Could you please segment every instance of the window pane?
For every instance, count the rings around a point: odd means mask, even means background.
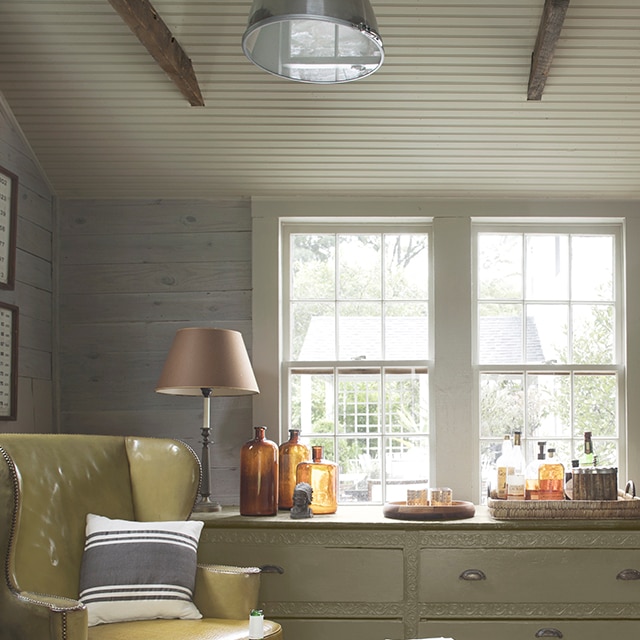
[[[485,364],[493,363],[502,364],[521,363],[523,359],[522,306],[514,304],[479,304],[479,324],[478,328],[479,352],[480,363]]]
[[[615,360],[615,346],[614,309],[613,305],[588,305],[573,305],[573,362],[580,364],[612,364]]]
[[[569,374],[538,374],[532,373],[527,375],[527,420],[526,437],[535,440],[554,440],[558,438],[571,438],[570,418],[571,414],[571,382]]]
[[[569,306],[564,304],[526,304],[527,320],[526,326],[527,342],[527,363],[552,363],[568,362],[569,354],[568,326],[569,322]]]
[[[380,437],[360,437],[356,438],[342,438],[338,440],[339,488],[339,502],[371,502],[372,484],[380,484],[380,459],[381,441]]]
[[[614,297],[614,270],[613,266],[614,254],[613,236],[603,235],[605,236],[572,236],[572,299],[584,301],[611,301]]]
[[[386,455],[386,483],[387,487],[386,496],[386,501],[405,501],[407,497],[407,489],[427,488],[429,480],[429,450],[428,437],[411,437],[398,435],[387,440]]]
[[[385,234],[385,299],[422,300],[428,300],[429,269],[428,238],[427,234]]]
[[[428,303],[391,302],[385,304],[385,322],[384,326],[385,336],[384,354],[387,359],[407,360],[428,359],[428,340],[429,336],[428,317]]]
[[[486,374],[480,374],[480,431],[482,437],[502,438],[506,434],[510,434],[517,430],[524,431],[524,415],[525,401],[523,376],[519,374]]]
[[[385,425],[387,433],[410,434],[421,433],[425,434],[429,432],[428,423],[429,408],[428,403],[428,373],[400,373],[396,374],[387,372],[384,377],[385,385]]]
[[[378,360],[382,358],[382,303],[370,302],[354,302],[352,303],[339,303],[338,308],[338,318],[339,360]]]
[[[292,320],[291,325],[291,359],[312,361],[317,360],[335,360],[335,331],[334,304],[330,303],[296,302],[291,305]]]
[[[381,238],[380,234],[368,235],[348,235],[342,234],[338,236],[339,299],[382,299],[382,255]]]
[[[289,429],[300,429],[302,436],[310,436],[314,434],[334,434],[334,378],[332,369],[326,372],[292,372],[290,376],[289,391],[290,412],[289,419]]]
[[[486,300],[493,299],[498,300],[521,299],[523,295],[523,276],[522,272],[523,242],[522,234],[511,234],[483,233],[478,235],[478,298]]]
[[[569,244],[567,235],[558,235],[548,234],[534,235],[526,234],[526,298],[530,300],[569,300]]]
[[[616,437],[618,433],[617,424],[617,380],[615,374],[600,375],[592,374],[574,374],[574,394],[575,398],[574,415],[574,436],[579,439],[585,431],[591,431],[594,438],[605,436]]]
[[[360,373],[350,374],[340,373],[338,377],[338,433],[351,434],[360,434],[379,433],[381,429],[381,399],[380,376],[376,370],[364,375]]]
[[[291,236],[291,298],[299,300],[335,299],[335,234],[319,234],[315,235],[299,234]]]

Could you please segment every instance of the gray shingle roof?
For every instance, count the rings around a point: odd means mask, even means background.
[[[480,318],[480,363],[515,364],[522,361],[522,323],[519,317],[488,316]],[[387,357],[400,360],[426,359],[428,355],[428,322],[426,317],[391,317],[385,319],[385,344]],[[363,359],[373,360],[383,358],[380,350],[382,329],[380,319],[376,317],[342,317],[340,321],[340,360]],[[330,316],[317,316],[311,319],[298,359],[304,361],[333,360],[333,345],[335,341],[335,319]],[[534,318],[527,317],[527,362],[545,362],[544,354]]]

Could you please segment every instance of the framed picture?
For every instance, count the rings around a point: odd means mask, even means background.
[[[17,218],[18,186],[18,177],[0,166],[0,289],[14,289],[15,278],[16,236]]]
[[[18,367],[18,307],[0,302],[0,420],[15,420],[17,416],[17,389]]]

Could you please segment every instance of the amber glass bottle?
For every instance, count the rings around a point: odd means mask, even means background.
[[[546,461],[538,468],[539,478],[540,500],[564,500],[564,483],[565,475],[564,466],[556,460],[554,448],[549,448],[548,453],[549,455]]]
[[[275,443],[265,438],[266,426],[255,427],[255,437],[243,445],[241,451],[240,480],[240,514],[250,516],[269,516],[277,514],[278,506],[278,448]]]
[[[281,445],[279,449],[279,491],[278,508],[284,510],[291,509],[293,505],[293,493],[296,483],[296,475],[297,467],[300,462],[309,461],[310,457],[310,452],[309,447],[299,441],[300,430],[292,428],[289,432],[289,440]]]
[[[296,475],[296,482],[305,482],[312,486],[313,492],[312,501],[310,506],[313,514],[326,514],[335,513],[337,509],[338,481],[338,467],[336,463],[323,459],[323,446],[312,446],[312,461],[298,463]]]

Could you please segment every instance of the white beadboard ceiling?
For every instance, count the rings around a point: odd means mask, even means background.
[[[636,199],[640,197],[640,0],[571,0],[541,102],[526,100],[529,71],[544,0],[372,0],[386,50],[382,69],[367,79],[342,85],[314,86],[278,79],[254,67],[242,55],[241,38],[251,5],[251,0],[152,0],[152,4],[191,59],[207,106],[192,108],[106,0],[0,0],[0,89],[60,198],[299,196],[522,197]]]

